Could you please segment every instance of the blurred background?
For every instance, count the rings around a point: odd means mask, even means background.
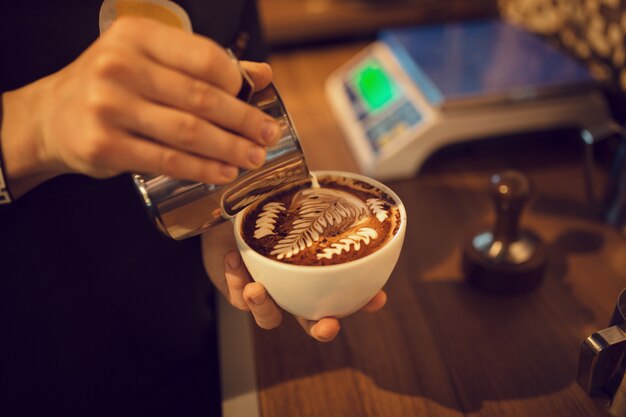
[[[624,33],[626,29],[626,17],[623,0],[386,0],[259,0],[259,8],[266,38],[273,50],[278,50],[319,43],[373,38],[379,29],[401,26],[438,23],[499,16],[508,21],[544,36],[587,63],[595,77],[610,82],[612,87],[622,90],[626,89]]]
[[[473,1],[453,0],[259,0],[259,7],[267,39],[274,49],[317,42],[343,40],[350,38],[371,37],[382,28],[398,26],[440,22],[497,15],[498,8],[496,0],[477,0]]]
[[[257,0],[265,37],[270,47],[275,80],[301,138],[309,167],[314,170],[366,171],[376,178],[378,163],[388,166],[423,164],[418,172],[391,178],[387,184],[404,200],[409,216],[407,238],[396,271],[386,287],[391,301],[379,315],[347,317],[337,342],[330,346],[310,346],[289,323],[272,334],[253,331],[260,404],[264,415],[304,415],[319,416],[390,415],[534,415],[601,416],[605,410],[596,408],[575,381],[581,343],[592,333],[607,326],[619,292],[626,286],[626,141],[623,132],[626,79],[626,0]],[[513,88],[506,100],[455,107],[416,99],[411,90],[429,91],[418,79],[402,83],[394,61],[380,68],[399,86],[385,106],[360,106],[374,96],[353,81],[367,65],[365,52],[389,29],[436,27],[449,24],[499,20],[532,34],[589,72],[611,115],[597,123],[587,137],[581,126],[563,127],[563,121],[585,122],[562,117],[575,102],[581,115],[598,110],[587,95],[569,91],[551,109],[554,124],[541,112],[525,113],[530,106],[547,106],[549,101],[531,94],[520,98]],[[525,295],[506,298],[467,287],[467,273],[462,267],[471,234],[497,223],[493,200],[488,193],[488,179],[494,174],[513,169],[528,175],[534,189],[519,226],[536,231],[547,250],[543,283]],[[469,38],[456,32],[452,52],[462,51],[454,61],[440,59],[448,50],[420,43],[416,63],[424,68],[435,60],[442,72],[463,74],[491,44],[498,58],[478,65],[482,79],[503,79],[509,73],[522,78],[532,70],[530,55],[516,55],[511,39]],[[395,123],[406,100],[414,104],[421,118],[397,129],[389,129],[387,138],[369,134],[378,126]],[[460,135],[493,124],[511,122],[510,131],[502,136],[504,128],[463,140]],[[446,147],[422,149],[418,146],[445,136]],[[426,161],[408,160],[410,154],[428,152]],[[438,85],[443,90],[457,79],[450,77]],[[329,388],[325,395],[310,396],[319,387]],[[379,71],[374,71],[383,85],[389,80]],[[612,141],[602,130],[612,124]],[[283,400],[284,391],[298,400]],[[551,62],[541,68],[550,72]]]

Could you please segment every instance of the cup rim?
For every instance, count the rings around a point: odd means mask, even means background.
[[[237,243],[242,245],[249,255],[268,262],[273,265],[282,269],[302,272],[304,270],[318,270],[322,268],[327,271],[337,271],[348,268],[352,269],[361,263],[367,262],[371,262],[372,257],[379,256],[390,249],[393,243],[399,239],[403,239],[404,232],[406,228],[407,217],[406,210],[402,201],[396,193],[391,188],[377,180],[357,173],[333,170],[310,170],[318,176],[331,176],[329,175],[342,176],[360,180],[377,187],[393,198],[400,212],[400,226],[398,230],[390,240],[386,244],[375,251],[367,255],[357,259],[338,264],[326,265],[299,265],[282,262],[265,256],[259,253],[251,247],[248,244],[240,233],[242,220],[246,211],[253,205],[247,207],[236,215],[234,219],[235,236]]]

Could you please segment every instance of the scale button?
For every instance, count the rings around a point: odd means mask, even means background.
[[[378,145],[379,149],[383,148],[390,143],[407,131],[408,126],[403,122],[399,122],[393,126],[393,128],[389,130],[379,137],[378,141]]]
[[[401,106],[401,107],[398,111],[398,117],[405,121],[409,126],[415,125],[422,120],[422,116],[415,108],[415,107],[408,102],[407,102]]]

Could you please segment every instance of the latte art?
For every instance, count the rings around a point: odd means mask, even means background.
[[[325,265],[341,263],[360,258],[375,251],[387,242],[397,231],[399,224],[399,215],[397,207],[388,195],[366,183],[354,179],[328,177],[319,179],[319,187],[311,187],[310,182],[301,183],[277,194],[268,197],[249,209],[243,222],[243,235],[248,245],[263,255],[282,262],[306,265]]]
[[[312,246],[313,242],[318,242],[322,236],[328,236],[339,235],[352,227],[364,222],[369,216],[367,206],[355,197],[343,191],[331,189],[317,188],[299,190],[294,196],[291,207],[295,215],[294,219],[291,224],[292,227],[287,236],[280,240],[269,254],[275,256],[279,259],[289,258],[303,250]],[[325,255],[317,253],[318,259]],[[264,212],[267,206],[263,207]]]

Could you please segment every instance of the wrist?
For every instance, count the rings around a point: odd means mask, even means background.
[[[5,179],[4,169],[5,165],[3,155],[2,156],[1,135],[0,138],[0,206],[3,205],[10,204],[14,198],[11,193],[6,180]],[[3,114],[2,100],[0,94],[0,127],[2,126]]]
[[[39,107],[43,99],[41,89],[35,88],[31,85],[0,95],[2,101],[3,115],[0,126],[0,149],[3,156],[3,165],[4,179],[10,188],[13,198],[17,198],[44,181],[57,175],[48,166],[40,146],[41,141],[39,117],[40,113]],[[36,84],[43,82],[39,80]]]

